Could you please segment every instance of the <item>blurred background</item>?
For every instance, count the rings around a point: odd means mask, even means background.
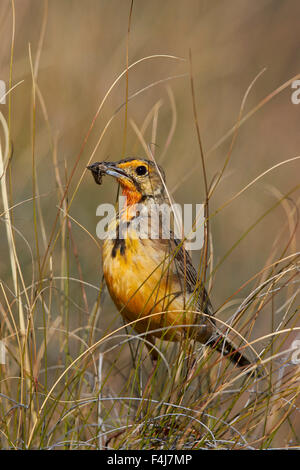
[[[129,95],[157,81],[176,75],[188,74],[152,87],[129,102],[128,117],[140,128],[145,118],[156,103],[161,103],[158,116],[155,156],[159,162],[172,124],[172,107],[166,87],[170,87],[176,108],[176,127],[163,162],[170,190],[176,186],[174,197],[177,203],[204,202],[204,191],[199,150],[192,108],[188,55],[189,47],[192,52],[196,101],[204,153],[208,152],[236,122],[245,92],[259,72],[266,70],[254,85],[247,99],[244,113],[253,108],[257,103],[299,72],[299,35],[298,22],[300,7],[299,1],[245,0],[218,1],[192,0],[187,1],[134,1],[129,42],[129,64],[149,55],[167,54],[184,58],[186,62],[165,58],[155,58],[142,62],[129,71]],[[51,194],[57,193],[52,158],[51,139],[57,139],[57,160],[61,175],[72,170],[86,134],[101,101],[112,83],[126,67],[126,47],[130,0],[88,0],[83,3],[79,0],[16,0],[12,84],[23,81],[12,93],[11,133],[14,149],[12,161],[13,199],[16,204],[32,195],[32,84],[28,45],[35,61],[42,29],[45,28],[38,71],[37,82],[47,110],[51,136],[37,98],[35,142],[35,155],[40,193],[49,195],[41,199],[41,204],[47,208],[47,225],[53,223],[56,211]],[[300,142],[299,123],[300,106],[291,103],[292,90],[289,86],[260,110],[241,127],[224,178],[211,200],[212,213],[259,174],[281,161],[298,155]],[[293,162],[271,172],[211,220],[215,261],[221,258],[246,229],[276,201],[271,185],[283,194],[299,182],[299,163]],[[229,260],[220,267],[214,288],[214,303],[219,303],[263,266],[273,235],[286,220],[285,212],[279,206],[254,229],[231,255]],[[90,174],[86,174],[72,204],[71,215],[95,235],[97,205],[102,202],[114,202],[116,195],[116,186],[105,180],[103,187],[96,187]],[[87,141],[71,185],[75,187],[108,120],[126,98],[126,81],[124,76],[110,94]],[[124,107],[110,125],[92,161],[107,159],[117,160],[123,155]],[[1,80],[9,81],[12,29],[12,3],[8,0],[2,0],[0,12],[1,36]],[[83,270],[92,283],[98,284],[99,272],[94,243],[78,229],[78,247],[85,252]],[[230,138],[205,159],[209,181],[222,168],[230,145]],[[30,235],[32,212],[30,205],[25,204],[15,213],[15,223],[25,236]],[[126,155],[146,156],[131,125],[127,125]],[[5,255],[6,247],[1,245],[0,274],[5,277],[6,265]],[[151,122],[145,134],[146,143],[151,143]],[[191,176],[181,185],[180,180],[189,172]],[[1,104],[1,110],[7,117],[7,106]]]
[[[78,160],[68,193],[69,200],[74,196],[69,213],[85,230],[72,221],[72,234],[78,251],[82,279],[97,287],[101,281],[100,250],[86,231],[96,236],[96,207],[103,202],[114,202],[117,194],[116,183],[106,177],[102,186],[96,186],[92,177],[85,169],[89,161],[118,160],[123,156],[124,142],[125,108],[118,109],[126,100],[126,75],[121,78],[108,96],[81,151],[84,141],[101,101],[115,80],[126,68],[127,38],[129,65],[147,56],[166,55],[178,57],[155,57],[142,61],[130,69],[128,75],[128,96],[154,84],[128,102],[125,156],[147,157],[134,129],[134,123],[140,130],[148,116],[144,137],[147,145],[155,140],[155,158],[165,169],[168,187],[178,203],[202,203],[205,196],[199,148],[194,117],[190,78],[189,49],[192,55],[196,105],[209,183],[221,171],[230,148],[231,136],[215,149],[210,151],[236,123],[246,91],[257,75],[264,70],[252,87],[245,103],[243,116],[269,95],[300,72],[299,35],[300,4],[298,0],[187,0],[136,0],[133,4],[129,38],[127,33],[131,2],[126,0],[14,0],[2,0],[0,8],[0,32],[1,38],[0,79],[13,85],[23,81],[11,92],[11,112],[9,117],[8,100],[0,109],[10,124],[10,136],[14,147],[11,162],[11,201],[15,205],[32,197],[33,136],[37,181],[45,229],[45,240],[49,241],[61,197],[57,184],[52,153],[56,153],[57,167],[63,188]],[[212,215],[257,176],[280,162],[300,155],[300,106],[291,102],[292,89],[290,83],[245,122],[240,128],[223,177],[209,203]],[[215,267],[250,227],[286,193],[299,183],[299,161],[295,160],[271,171],[210,219]],[[283,253],[289,238],[288,225],[284,236],[276,242],[276,238],[289,219],[283,205],[279,204],[249,232],[217,269],[211,292],[213,305],[217,308],[244,283],[264,267],[275,243],[278,258]],[[30,247],[17,235],[16,241],[26,283],[30,284],[33,276],[32,256],[37,273],[37,256],[34,235],[32,201],[14,208],[14,226],[26,238]],[[6,241],[0,245],[0,278],[12,288]],[[70,283],[71,297],[81,312],[81,325],[89,319],[80,288]],[[107,295],[99,328],[108,329],[112,314],[122,324]],[[253,334],[270,333],[271,319],[265,316],[256,323]],[[34,115],[30,55],[34,66],[38,62],[36,73],[36,106]],[[78,279],[78,264],[71,248],[69,276]],[[60,272],[60,254],[53,251],[53,273]],[[87,303],[92,306],[97,296],[96,290],[86,288]],[[291,211],[299,198],[299,189],[290,194],[288,205]],[[243,300],[256,285],[254,280],[237,295]],[[118,111],[106,131],[93,157],[93,151],[108,121]],[[299,250],[299,228],[297,235],[286,254]],[[284,293],[274,300],[278,308],[286,301]],[[41,258],[47,250],[39,230]],[[153,134],[153,108],[158,131]],[[192,252],[195,263],[199,262],[200,252]],[[1,239],[5,240],[5,225],[1,224]],[[12,34],[14,40],[13,55],[11,59]],[[227,310],[224,319],[233,313]]]

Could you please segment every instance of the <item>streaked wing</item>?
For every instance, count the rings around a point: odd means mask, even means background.
[[[199,279],[197,272],[194,267],[190,256],[183,246],[182,241],[174,238],[171,242],[172,251],[175,255],[174,259],[174,263],[176,275],[181,285],[182,291],[188,294],[193,294],[193,300],[191,300],[191,305],[194,305],[195,310],[202,311],[212,316],[214,313],[213,308],[205,288]]]

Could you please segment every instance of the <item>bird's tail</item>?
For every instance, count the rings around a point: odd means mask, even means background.
[[[226,357],[232,362],[240,367],[246,367],[254,364],[249,360],[241,353],[236,349],[234,345],[221,334],[219,334],[208,341],[207,345],[216,350]]]

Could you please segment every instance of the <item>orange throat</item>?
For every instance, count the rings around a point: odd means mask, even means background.
[[[129,207],[139,202],[140,202],[141,198],[142,198],[141,194],[137,191],[135,187],[122,185],[122,194],[125,198],[126,196],[126,207],[130,208]]]

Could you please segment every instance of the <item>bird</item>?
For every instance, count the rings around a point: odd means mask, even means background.
[[[171,206],[166,184],[165,171],[154,161],[143,158],[126,158],[115,162],[111,161],[96,162],[86,167],[91,171],[96,183],[101,185],[103,176],[112,176],[119,183],[125,203],[109,224],[102,246],[102,265],[105,281],[111,297],[126,323],[130,324],[138,334],[144,335],[154,364],[158,358],[154,342],[158,338],[168,341],[180,341],[187,338],[213,348],[238,366],[244,368],[252,365],[251,361],[234,346],[216,326],[212,304],[204,286],[181,239],[175,236],[171,226],[167,228],[163,225],[160,208],[167,208]]]

